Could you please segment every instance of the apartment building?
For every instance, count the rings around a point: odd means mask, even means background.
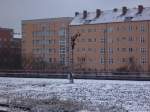
[[[22,55],[23,59],[26,58],[31,58],[31,57],[37,60],[43,59],[42,60],[45,62],[49,64],[58,64],[67,65],[68,63],[68,48],[67,44],[69,40],[68,39],[69,25],[72,19],[71,17],[64,17],[60,18],[54,18],[46,19],[28,20],[23,20],[22,23]],[[26,65],[29,66],[31,65]]]
[[[14,38],[13,37],[13,29],[5,28],[0,28],[0,67],[1,71],[3,69],[19,69],[21,66],[21,41],[20,41],[16,43],[15,40],[19,40]]]
[[[21,69],[22,68],[21,57],[21,38],[12,38],[11,40],[11,44],[10,49],[12,50],[9,51],[11,55],[10,54],[10,58],[12,58],[12,63],[13,69]]]
[[[87,12],[86,10],[82,13],[76,12],[74,18],[70,24],[69,30],[70,32],[70,39],[75,34],[79,32],[81,36],[77,38],[73,56],[74,64],[75,69],[91,70],[96,71],[114,71],[124,69],[126,69],[130,71],[150,71],[150,7],[144,7],[140,5],[136,8],[134,8],[130,9],[126,7],[122,7],[122,9],[116,9],[103,11],[99,9],[98,9],[94,12]]]

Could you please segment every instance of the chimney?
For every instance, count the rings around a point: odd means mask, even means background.
[[[79,14],[79,12],[75,12],[75,16],[78,16]]]
[[[83,12],[83,18],[84,20],[87,16],[87,11],[85,9]]]
[[[128,10],[126,6],[125,6],[123,7],[122,8],[122,15],[125,15],[126,14]]]
[[[142,13],[144,8],[143,5],[139,5],[138,8],[138,13],[136,14],[141,14]]]
[[[100,14],[101,16],[101,11],[102,10],[98,9],[96,11],[96,18],[99,18]]]

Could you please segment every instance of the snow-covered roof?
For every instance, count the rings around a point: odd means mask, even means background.
[[[138,10],[138,8],[136,8],[128,9],[126,14],[124,15],[122,15],[122,9],[118,9],[117,11],[111,10],[109,10],[101,11],[101,15],[97,18],[96,17],[96,12],[89,12],[88,11],[87,16],[84,20],[83,17],[83,13],[80,13],[76,16],[74,18],[70,24],[71,25],[76,25],[91,24],[106,23],[118,22],[131,21],[137,21],[150,20],[150,7],[144,7],[143,12],[141,14],[137,14]]]

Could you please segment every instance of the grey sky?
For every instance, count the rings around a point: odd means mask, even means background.
[[[140,4],[141,4],[147,7],[150,6],[150,0],[0,0],[0,26],[3,27],[9,27],[15,29],[15,32],[20,32],[21,30],[21,20],[32,19],[42,18],[46,18],[68,16],[74,16],[74,12],[77,11],[81,12],[81,11],[85,9],[89,11],[95,11],[95,9],[99,8],[103,10],[106,10],[114,8],[120,8],[123,6],[131,7],[135,7]]]

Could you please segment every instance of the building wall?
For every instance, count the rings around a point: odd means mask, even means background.
[[[72,18],[67,17],[65,18],[56,18],[48,19],[30,20],[22,21],[22,32],[23,36],[22,41],[22,56],[25,57],[29,57],[40,58],[46,62],[51,63],[55,63],[67,65],[67,57],[68,59],[67,50],[68,46],[67,42],[68,36],[68,26]]]
[[[10,57],[10,52],[9,54],[10,49],[10,45],[12,44],[10,44],[12,36],[13,36],[13,30],[12,29],[0,28],[0,69],[4,69],[7,68],[7,65],[8,67],[11,60]]]
[[[14,70],[15,69],[21,69],[22,68],[21,61],[21,38],[13,38],[11,41],[11,50],[9,51],[11,54],[11,56],[13,60],[12,61]]]
[[[128,22],[108,23],[99,24],[87,25],[80,25],[70,26],[70,36],[78,32],[82,35],[76,40],[76,45],[74,51],[74,63],[76,67],[76,69],[81,68],[93,70],[104,71],[114,71],[119,68],[123,67],[127,67],[131,66],[131,58],[132,60],[132,65],[133,63],[136,65],[137,69],[140,69],[140,71],[148,71],[149,69],[149,60],[150,56],[149,55],[150,51],[149,46],[150,42],[149,44],[149,26],[150,22],[148,21],[136,21],[132,22]]]
[[[4,28],[0,28],[0,69],[17,69],[21,67],[20,62],[21,64],[21,59],[20,61],[21,55],[21,47],[19,46],[21,42],[19,41],[17,45],[18,46],[14,46],[13,30],[12,29]]]

